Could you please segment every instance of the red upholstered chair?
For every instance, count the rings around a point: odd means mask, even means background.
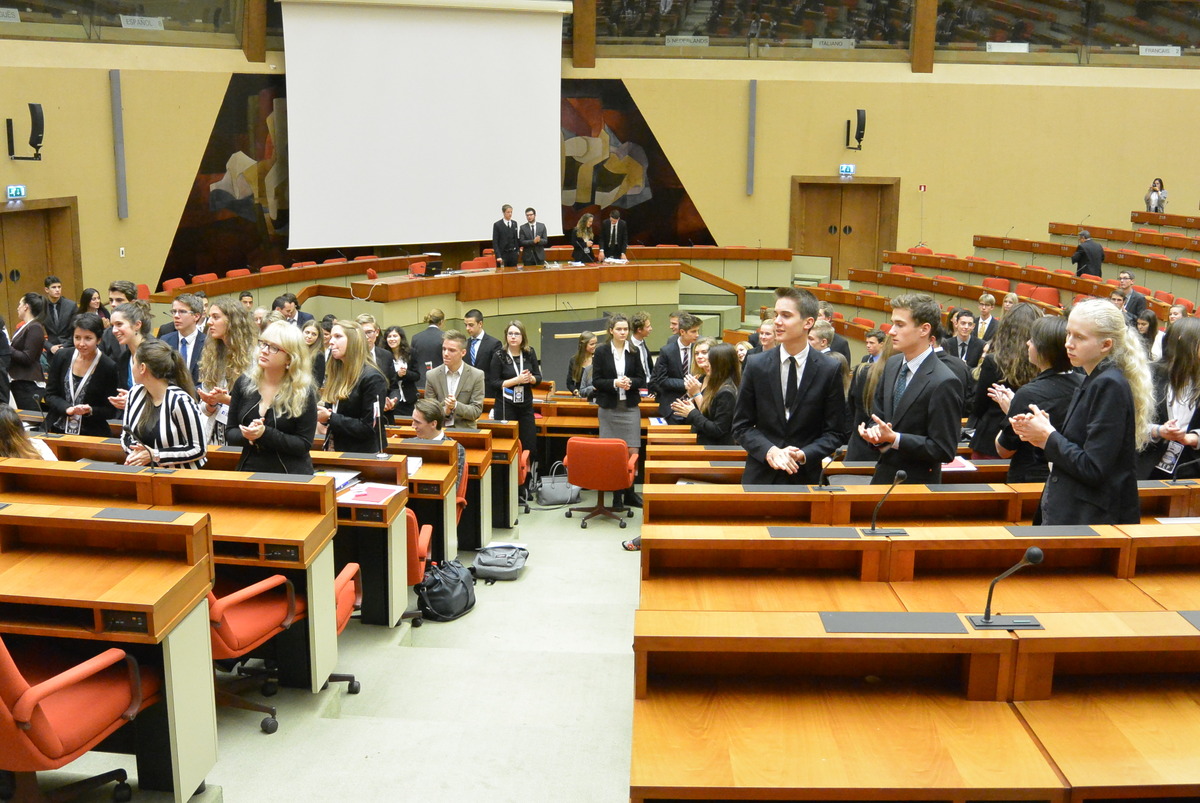
[[[1175,303],[1175,296],[1171,293],[1167,291],[1163,291],[1155,291],[1153,295],[1156,300],[1166,303],[1170,305]]]
[[[215,281],[220,277],[215,273],[207,273],[203,274],[195,275],[192,280],[192,284],[200,284]]]
[[[636,477],[637,455],[630,455],[625,440],[610,438],[604,439],[596,438],[573,437],[568,440],[566,456],[563,461],[567,469],[569,482],[581,488],[598,491],[597,504],[592,507],[569,508],[565,516],[570,519],[575,512],[586,513],[580,527],[586,529],[588,520],[597,516],[618,520],[620,528],[626,528],[626,522],[604,503],[604,492],[609,491],[619,493],[630,487]],[[626,511],[627,517],[632,517],[633,513],[632,509]]]
[[[1018,266],[1018,263],[1006,260],[995,260],[996,264],[999,264],[1009,266],[1014,266],[1014,267]]]
[[[520,487],[524,488],[528,480],[530,469],[530,450],[526,449],[520,452],[518,466],[518,482]],[[525,515],[530,513],[530,506],[527,499],[520,504]]]
[[[934,278],[936,281],[945,282],[957,283],[958,281],[956,278],[945,275],[936,275]]]
[[[1105,283],[1109,285],[1114,287],[1119,286],[1119,278],[1111,278],[1106,280],[1105,279]]]
[[[889,267],[889,272],[894,273],[913,273],[914,271],[912,266],[901,264],[894,264]]]
[[[354,258],[354,261],[360,261],[377,260],[379,257],[375,255],[362,255]]]
[[[1091,299],[1092,297],[1087,294],[1081,293],[1076,295],[1075,295],[1072,301],[1072,305],[1076,305],[1083,302]]]
[[[907,249],[908,253],[921,254],[932,254],[934,253],[931,248],[926,246],[920,245]]]
[[[140,300],[149,300],[151,293],[149,286],[145,284],[137,284],[137,298]]]
[[[25,645],[15,641],[11,651],[0,639],[0,798],[39,799],[35,772],[61,768],[86,753],[152,703],[158,702],[162,683],[156,670],[139,666],[134,657],[119,649],[110,649],[78,662],[51,639],[38,639]],[[125,770],[119,769],[72,784],[55,792],[54,799],[72,798],[116,780],[115,800],[129,800],[131,792]]]
[[[1050,287],[1035,287],[1030,297],[1034,300],[1039,301],[1057,306],[1061,306],[1061,301],[1058,289]]]
[[[307,615],[304,598],[297,598],[292,583],[282,575],[274,575],[249,586],[239,587],[218,577],[216,587],[208,596],[212,654],[213,660],[240,663],[242,659]],[[216,692],[217,704],[269,714],[259,724],[265,733],[274,733],[278,728],[275,708],[245,700],[228,690],[218,688]],[[274,694],[274,681],[269,677],[263,685],[263,693]]]
[[[367,278],[370,280],[376,280],[378,277],[378,272],[373,268],[368,268],[365,273]]]
[[[261,267],[259,273],[267,273],[286,270],[285,266],[281,264],[273,264],[271,265],[266,265]]]
[[[425,275],[427,264],[426,262],[418,262],[416,263],[412,263],[409,267],[409,273],[412,275],[421,276]]]
[[[964,258],[968,261],[985,262],[989,261],[984,258],[977,256],[968,256]]]
[[[870,319],[859,317],[854,317],[851,322],[860,326],[864,326],[870,329],[875,329],[876,323]]]
[[[460,262],[460,270],[464,271],[473,270],[477,269],[474,260],[469,260]]]
[[[345,263],[349,260],[343,257],[336,258],[332,258],[324,260],[321,264],[334,264]]]
[[[343,632],[356,610],[361,608],[362,594],[361,567],[356,563],[347,563],[335,579],[334,588],[337,631],[339,635]],[[361,685],[352,674],[331,673],[325,685],[331,682],[346,682],[348,694],[358,694],[361,690]]]
[[[1142,286],[1134,285],[1134,289],[1145,296],[1148,296],[1152,294],[1152,291],[1147,287]]]
[[[232,269],[226,273],[225,278],[237,278],[251,275],[250,269],[246,268]]]
[[[183,278],[173,278],[165,280],[162,284],[162,288],[163,292],[168,292],[172,290],[185,287],[187,283]]]
[[[860,290],[856,291],[859,295],[873,296],[877,296],[879,295],[876,291],[865,289]]]
[[[427,568],[432,559],[432,540],[433,536],[432,525],[420,525],[417,517],[411,508],[406,508],[407,541],[407,572],[406,585],[414,586],[422,582]],[[419,627],[424,623],[420,609],[403,613],[401,620],[411,619],[414,627]]]
[[[892,327],[892,322],[885,322],[880,325],[880,329],[886,334],[890,334]]]
[[[844,289],[842,285],[834,283],[818,283],[818,287],[820,288],[839,291]]]
[[[1139,227],[1136,231],[1147,233],[1153,233],[1157,234],[1159,233],[1156,229],[1143,227]]]
[[[301,262],[292,263],[291,268],[301,268],[315,266],[317,263],[314,261],[305,261]]]
[[[957,255],[950,253],[935,253],[934,255],[941,257],[952,258],[957,259]]]
[[[1018,296],[1025,298],[1031,297],[1033,292],[1037,286],[1031,283],[1018,282],[1016,286],[1016,292]]]
[[[985,277],[982,281],[982,286],[990,290],[1006,294],[1010,291],[1011,286],[1009,280],[998,277]]]
[[[1175,304],[1184,306],[1190,316],[1196,307],[1192,301],[1180,297],[1176,297]]]
[[[1076,274],[1074,271],[1066,269],[1055,269],[1054,273],[1062,275],[1072,276]]]

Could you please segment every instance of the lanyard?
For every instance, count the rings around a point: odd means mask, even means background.
[[[96,366],[100,359],[100,355],[96,354],[93,358],[85,374],[81,379],[77,389],[75,385],[75,376],[73,370],[74,359],[71,366],[68,367],[68,395],[72,402],[72,407],[77,405]]]

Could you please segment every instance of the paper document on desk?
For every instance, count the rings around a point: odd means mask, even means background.
[[[410,477],[419,471],[423,464],[423,458],[416,456],[407,456],[407,472]]]
[[[317,472],[318,475],[329,476],[334,478],[335,482],[335,493],[359,483],[359,472],[352,472],[325,470]]]
[[[362,483],[338,496],[340,501],[350,503],[384,504],[403,489],[399,486],[368,482]]]
[[[974,471],[978,470],[975,465],[961,456],[956,456],[953,460],[942,465],[942,471]]]
[[[604,260],[604,264],[628,264],[628,260],[624,259],[609,257]]]
[[[1161,517],[1155,519],[1155,522],[1161,524],[1200,524],[1200,517]]]

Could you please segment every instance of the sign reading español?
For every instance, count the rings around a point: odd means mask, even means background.
[[[665,37],[665,45],[669,47],[708,47],[710,44],[710,37],[706,36],[699,36],[678,35]]]
[[[164,30],[164,23],[162,17],[152,17],[129,15],[120,15],[121,25],[123,29],[158,30]]]
[[[1139,47],[1139,56],[1155,56],[1178,57],[1182,55],[1181,46],[1150,46],[1144,45]]]
[[[21,21],[18,9],[12,8],[0,8],[0,22],[9,23],[18,23]]]

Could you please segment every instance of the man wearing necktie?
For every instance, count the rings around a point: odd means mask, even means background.
[[[695,316],[686,312],[681,312],[678,317],[678,339],[669,341],[660,351],[658,358],[654,365],[649,385],[659,403],[658,415],[672,424],[678,424],[684,422],[671,410],[671,402],[684,395],[686,390],[685,379],[691,368],[691,349],[699,335],[701,321]]]
[[[983,354],[983,341],[974,335],[975,323],[974,315],[968,310],[961,309],[955,312],[953,323],[953,335],[942,343],[943,347],[952,354],[962,360],[972,369],[978,366]]]
[[[625,259],[629,242],[627,223],[621,219],[620,210],[614,208],[610,213],[609,217],[601,226],[598,244],[600,248],[599,256],[601,261],[607,258]]]
[[[198,383],[200,357],[205,341],[205,334],[199,331],[197,325],[204,310],[204,305],[200,298],[190,293],[185,293],[178,296],[172,301],[171,314],[175,330],[162,334],[162,340],[179,352],[192,376],[194,382]]]
[[[515,267],[517,263],[519,250],[518,224],[512,219],[513,209],[511,205],[505,203],[502,208],[502,218],[494,223],[492,239],[494,254],[497,260],[497,264],[506,267]]]
[[[963,402],[961,382],[933,353],[931,334],[940,323],[941,311],[937,301],[925,294],[906,294],[892,300],[892,339],[897,353],[888,360],[875,394],[871,426],[859,424],[859,436],[881,452],[871,484],[890,484],[899,470],[907,471],[909,484],[937,484],[941,478],[941,466],[954,458],[960,433]]]
[[[747,356],[732,424],[733,439],[748,451],[742,481],[744,485],[804,485],[819,482],[823,460],[845,442],[845,401],[839,366],[834,358],[809,346],[809,335],[818,315],[818,301],[810,291],[785,286],[776,290],[774,329],[776,347]]]
[[[547,233],[545,225],[536,221],[536,211],[532,208],[528,208],[524,211],[528,222],[520,227],[519,240],[522,247],[522,263],[527,266],[545,264],[545,252]]]
[[[640,354],[644,375],[649,378],[652,374],[655,362],[645,341],[653,330],[650,313],[641,310],[630,318],[630,335],[629,342]],[[644,397],[648,400],[653,399],[655,394],[651,391]]]
[[[56,276],[47,276],[44,281],[45,293],[47,300],[44,327],[46,331],[46,352],[52,355],[65,345],[72,344],[73,332],[71,322],[77,312],[77,305],[69,299],[63,298],[62,281]]]
[[[468,337],[466,361],[471,366],[484,371],[488,379],[487,395],[492,398],[499,398],[491,385],[490,363],[493,354],[502,347],[499,340],[484,331],[482,311],[475,309],[470,309],[464,316],[464,326]]]

